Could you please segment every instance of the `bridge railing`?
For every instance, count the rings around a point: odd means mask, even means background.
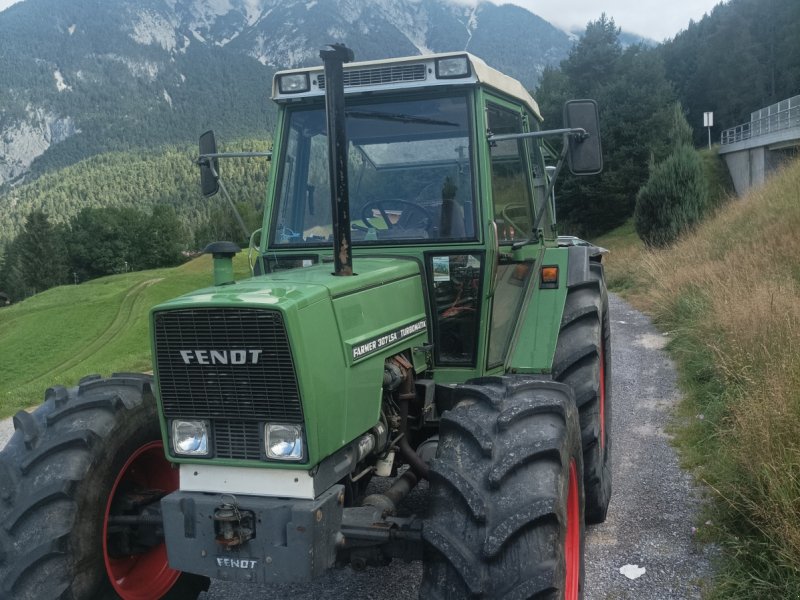
[[[794,127],[800,127],[800,95],[799,95],[751,113],[751,121],[723,131],[721,135],[721,145],[734,143],[770,133]]]

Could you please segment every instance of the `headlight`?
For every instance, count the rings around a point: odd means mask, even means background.
[[[268,458],[282,460],[299,461],[304,459],[303,436],[302,426],[298,425],[268,424],[265,427],[265,436],[266,450]]]
[[[464,78],[470,76],[470,68],[467,56],[459,56],[457,57],[441,58],[436,61],[436,75],[438,79]]]
[[[203,456],[209,454],[208,433],[208,424],[204,421],[172,420],[172,442],[173,448],[176,454],[191,456]]]
[[[301,73],[297,74],[280,75],[278,83],[280,92],[285,94],[300,93],[309,91],[310,87],[308,73]]]

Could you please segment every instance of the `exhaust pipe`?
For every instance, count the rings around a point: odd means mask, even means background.
[[[334,272],[336,276],[353,276],[350,227],[348,174],[348,157],[344,95],[343,68],[344,63],[353,61],[354,57],[353,51],[342,44],[333,44],[320,50],[320,57],[323,61],[325,78],[325,95],[329,159],[329,175],[332,207]]]

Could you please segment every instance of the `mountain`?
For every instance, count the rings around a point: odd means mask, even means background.
[[[0,186],[103,152],[189,141],[206,128],[214,127],[222,139],[269,136],[274,114],[269,98],[272,75],[276,69],[319,64],[318,49],[331,42],[344,42],[354,49],[357,60],[466,49],[533,88],[546,65],[557,65],[572,45],[568,35],[521,7],[481,2],[472,7],[449,0],[175,0],[24,0],[0,13],[0,78],[3,88],[0,104]]]

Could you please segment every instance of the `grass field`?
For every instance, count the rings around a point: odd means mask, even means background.
[[[97,373],[107,375],[113,372],[152,370],[148,335],[148,310],[155,304],[212,283],[211,260],[207,255],[175,268],[123,274],[95,280],[79,285],[54,288],[0,311],[0,418],[12,415],[20,409],[38,404],[42,401],[44,390],[54,384],[72,385],[86,374]],[[245,255],[240,255],[236,261],[237,275],[246,275],[248,271]]]
[[[717,214],[672,247],[658,251],[645,251],[628,225],[596,241],[611,250],[607,271],[612,285],[638,307],[652,315],[658,325],[672,336],[669,350],[678,363],[681,382],[686,395],[682,408],[683,424],[676,433],[683,460],[707,486],[714,499],[700,527],[700,536],[718,543],[726,551],[712,598],[727,599],[800,598],[800,363],[800,161],[796,161],[751,194],[722,206]]]

